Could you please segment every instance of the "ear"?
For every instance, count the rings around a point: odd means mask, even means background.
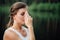
[[[14,15],[13,18],[14,21],[16,19],[16,15]]]

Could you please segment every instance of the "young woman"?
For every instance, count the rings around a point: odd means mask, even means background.
[[[10,21],[9,21],[8,26],[9,28],[6,29],[3,37],[3,40],[35,40],[34,31],[33,31],[33,24],[32,21],[33,21],[32,17],[28,14],[28,6],[25,3],[22,2],[17,2],[15,3],[11,6],[11,9],[10,9]],[[24,27],[23,25],[26,25],[26,27]],[[27,27],[27,28],[26,28]]]

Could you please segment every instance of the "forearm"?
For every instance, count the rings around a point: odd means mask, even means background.
[[[35,39],[34,31],[32,26],[31,26],[27,29],[29,29],[29,34],[30,38],[28,39],[32,40],[36,40]]]

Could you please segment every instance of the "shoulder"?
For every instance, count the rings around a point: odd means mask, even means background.
[[[12,31],[13,30],[7,30],[10,28],[6,29],[3,37],[3,40],[18,40],[19,39],[17,34]]]

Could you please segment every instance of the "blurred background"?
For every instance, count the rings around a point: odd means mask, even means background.
[[[9,17],[9,9],[12,4],[19,1],[22,2],[24,2],[28,4],[29,8],[29,12],[30,14],[33,18],[34,34],[35,33],[36,40],[59,40],[60,38],[60,1],[58,0],[0,0],[0,40],[3,40],[3,35],[6,28],[6,24],[8,23],[9,19],[8,15]]]

